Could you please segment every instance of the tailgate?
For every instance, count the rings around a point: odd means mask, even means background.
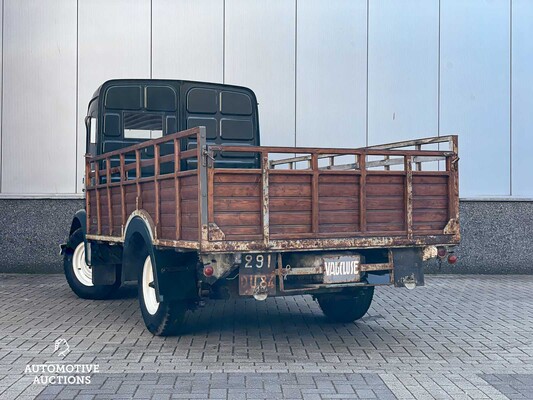
[[[328,249],[405,246],[436,244],[454,244],[459,242],[458,195],[457,136],[445,136],[359,149],[327,149],[262,147],[206,146],[206,165],[201,178],[203,204],[201,219],[202,229],[201,250],[206,252],[229,251],[285,251],[299,249]],[[261,159],[261,169],[231,169],[215,168],[210,161],[215,152],[257,152]],[[437,150],[437,143],[440,148],[449,147],[444,150]]]

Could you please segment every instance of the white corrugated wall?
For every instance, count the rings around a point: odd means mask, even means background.
[[[533,0],[201,0],[2,0],[1,71],[0,196],[69,195],[81,194],[85,136],[83,121],[89,97],[104,80],[112,78],[161,78],[215,81],[250,86],[256,93],[259,100],[262,143],[270,145],[302,145],[351,147],[455,132],[460,135],[461,196],[470,198],[501,197],[533,197],[533,180],[528,162],[532,140],[533,111]]]

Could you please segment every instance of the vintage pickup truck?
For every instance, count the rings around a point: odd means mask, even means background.
[[[364,316],[371,304],[376,284],[411,288],[424,284],[423,261],[433,258],[454,263],[453,246],[459,243],[458,159],[457,136],[437,137],[363,148],[260,147],[257,99],[250,89],[229,85],[175,80],[114,80],[103,83],[90,101],[86,118],[87,148],[85,178],[86,208],[74,214],[68,242],[63,247],[65,276],[72,290],[82,298],[101,299],[110,297],[123,282],[137,281],[141,312],[148,330],[157,335],[179,334],[186,312],[204,304],[207,299],[225,299],[235,296],[252,296],[259,301],[271,296],[310,294],[316,299],[327,318],[340,322],[351,322]],[[334,127],[327,135],[336,135]]]

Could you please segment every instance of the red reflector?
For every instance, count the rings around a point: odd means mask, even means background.
[[[438,256],[442,258],[444,258],[446,256],[447,252],[447,250],[443,247],[439,247],[438,250]]]
[[[210,266],[206,266],[205,268],[204,266],[204,270],[203,272],[206,277],[209,277],[213,275],[214,271],[212,267]]]
[[[449,255],[448,259],[448,263],[452,264],[456,263],[457,259],[458,259],[457,256],[453,255]]]

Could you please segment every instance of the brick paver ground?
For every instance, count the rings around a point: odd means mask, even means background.
[[[264,303],[253,300],[215,301],[188,316],[186,333],[180,337],[156,338],[144,329],[134,290],[126,288],[116,300],[89,301],[76,298],[60,275],[0,275],[0,398],[51,398],[109,399],[131,398],[330,399],[346,398],[397,399],[429,398],[448,399],[533,399],[533,276],[429,276],[426,287],[411,290],[377,287],[374,302],[367,316],[354,324],[333,324],[326,322],[317,304],[308,296],[268,299]],[[33,380],[47,374],[29,372],[26,367],[41,364],[98,364],[99,373],[89,374],[91,381],[88,385],[34,384]],[[58,338],[67,339],[71,351],[63,358],[53,347]]]

